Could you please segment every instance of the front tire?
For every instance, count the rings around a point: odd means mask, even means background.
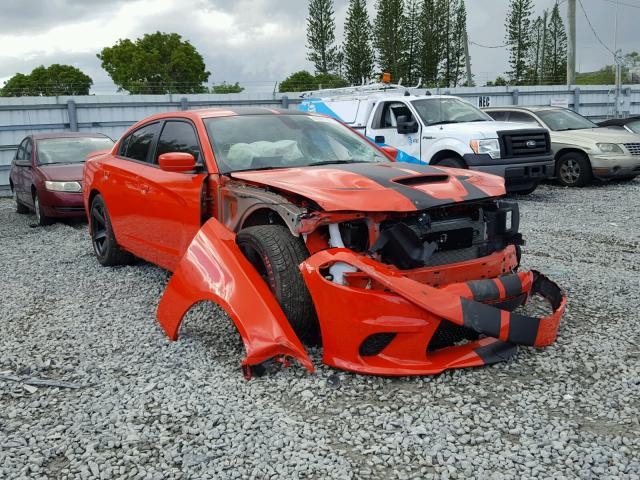
[[[575,152],[570,152],[560,157],[556,166],[556,175],[557,179],[562,185],[570,187],[582,187],[591,183],[593,175],[591,165],[588,159],[582,154]]]
[[[309,254],[301,238],[294,237],[287,227],[279,225],[262,225],[243,229],[237,234],[236,242],[245,256],[253,265],[273,292],[284,313],[297,336],[304,342],[316,344],[320,341],[320,330],[314,306],[310,295],[298,266],[308,258]]]
[[[90,211],[90,225],[92,244],[97,258],[100,264],[104,266],[113,266],[130,264],[134,258],[131,254],[121,249],[117,243],[115,237],[106,205],[102,197],[98,193],[92,201]]]
[[[45,226],[53,224],[53,219],[47,216],[43,213],[38,194],[37,192],[34,192],[33,196],[35,216],[36,216],[36,221],[39,226]]]

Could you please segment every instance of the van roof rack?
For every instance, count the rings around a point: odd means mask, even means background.
[[[402,80],[397,84],[378,82],[346,87],[322,89],[312,91],[302,92],[299,98],[311,98],[319,95],[326,96],[332,96],[353,95],[375,93],[397,92],[398,94],[409,95],[411,94],[410,90],[420,88],[423,79],[419,79],[418,83],[413,87],[409,87],[402,85]]]

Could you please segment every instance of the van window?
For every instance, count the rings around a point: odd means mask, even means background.
[[[401,102],[384,102],[379,107],[373,122],[372,129],[393,129],[397,128],[397,118],[400,116],[406,116],[408,121],[414,120],[413,115],[409,107],[405,104]]]

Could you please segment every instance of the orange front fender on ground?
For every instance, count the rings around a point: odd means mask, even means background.
[[[259,364],[271,358],[293,357],[310,371],[315,371],[311,361],[268,286],[241,252],[235,241],[235,234],[215,219],[210,219],[199,231],[187,250],[169,282],[158,307],[157,318],[170,340],[176,340],[182,319],[192,306],[201,301],[212,301],[223,307],[235,324],[243,340],[247,354],[241,365],[250,373],[250,366]]]

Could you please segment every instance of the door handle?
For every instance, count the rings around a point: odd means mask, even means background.
[[[422,139],[425,140],[430,140],[435,139],[435,137],[429,136],[423,136]]]

